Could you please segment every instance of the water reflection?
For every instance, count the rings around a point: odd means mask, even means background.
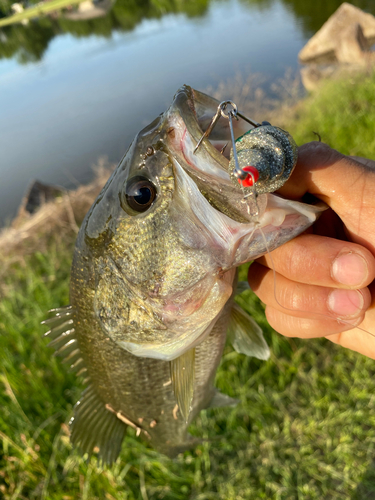
[[[79,15],[66,11],[36,20],[31,21],[27,25],[17,24],[0,29],[0,58],[16,57],[21,64],[40,60],[54,37],[68,32],[75,37],[86,37],[94,35],[109,38],[115,31],[132,31],[143,19],[159,19],[167,13],[184,14],[189,17],[203,17],[207,12],[210,0],[116,0],[111,7],[110,0],[102,0],[95,6],[103,8],[103,13],[108,10],[107,15],[91,19],[79,19]],[[338,7],[342,4],[342,0],[280,0],[298,20],[306,37],[312,36]],[[252,9],[256,7],[262,11],[272,8],[277,0],[240,0],[244,6]],[[351,3],[368,12],[375,14],[375,2],[371,0],[352,0]],[[3,0],[0,4],[0,18],[9,13],[11,0]],[[76,6],[73,10],[78,11]]]
[[[291,10],[301,24],[304,35],[309,38],[317,31],[318,31],[323,24],[338,8],[344,2],[340,0],[282,0],[285,5]],[[349,3],[369,13],[375,14],[375,4],[374,0],[350,0]]]
[[[109,10],[106,16],[92,19],[80,20],[69,19],[69,12],[52,15],[31,21],[27,25],[17,24],[0,28],[0,58],[16,57],[19,63],[35,62],[42,58],[51,40],[62,33],[69,33],[76,37],[86,37],[94,35],[108,38],[116,31],[132,31],[143,19],[159,19],[167,13],[182,13],[189,17],[197,17],[205,14],[210,0],[117,0]],[[0,18],[9,13],[9,8],[4,8],[5,5],[10,6],[11,2],[2,1],[0,5]]]

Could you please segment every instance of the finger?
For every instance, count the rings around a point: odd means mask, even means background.
[[[363,320],[363,315],[353,320],[346,320],[348,321],[321,318],[323,319],[314,319],[294,316],[287,314],[269,306],[267,306],[265,311],[267,319],[272,328],[283,335],[289,337],[308,338],[329,337],[332,335],[341,333],[348,330],[351,330],[360,324]]]
[[[361,163],[367,167],[373,169],[375,172],[375,161],[365,158],[357,156],[350,156],[348,157],[360,163]]]
[[[371,294],[368,288],[357,290],[336,289],[299,283],[288,279],[259,264],[255,263],[249,268],[249,283],[252,289],[260,299],[270,307],[283,313],[294,317],[307,318],[315,320],[323,319],[332,320],[340,319],[357,321],[358,317],[362,317],[371,304]]]
[[[319,142],[313,142],[299,147],[299,157],[297,165],[290,179],[279,191],[283,196],[293,199],[300,198],[308,192],[325,201],[344,221],[352,240],[364,245],[375,254],[375,235],[373,229],[373,219],[372,215],[375,211],[375,170],[369,165],[347,157]]]
[[[375,332],[372,332],[368,329],[375,324],[375,317],[371,318],[370,316],[375,316],[375,310],[367,314],[365,319],[358,327],[351,330],[328,336],[327,338],[331,341],[340,345],[365,355],[375,360]]]
[[[304,234],[286,243],[279,248],[257,260],[261,264],[275,269],[279,273],[289,279],[297,282],[337,288],[362,288],[368,285],[375,279],[375,258],[369,250],[355,243],[342,241],[327,237],[311,234]]]
[[[287,183],[278,192],[286,197],[300,198],[307,192],[324,199],[331,206],[331,202],[347,205],[348,199],[353,200],[353,195],[361,197],[361,193],[356,194],[354,191],[360,191],[358,184],[364,185],[366,181],[366,174],[375,175],[375,170],[365,161],[359,161],[353,157],[346,156],[331,148],[327,145],[321,142],[311,142],[298,147],[298,159],[296,167]],[[336,200],[338,192],[343,194],[340,200]]]

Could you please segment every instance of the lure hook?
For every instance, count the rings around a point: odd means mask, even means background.
[[[256,180],[251,172],[244,171],[239,165],[235,144],[233,125],[233,119],[238,120],[239,117],[249,123],[255,128],[260,127],[262,124],[245,116],[238,111],[238,106],[232,101],[228,100],[226,101],[222,101],[218,106],[217,110],[210,123],[206,131],[202,135],[192,153],[195,154],[198,149],[205,138],[208,138],[221,116],[229,120],[229,125],[235,165],[234,175],[241,181],[246,180],[250,175],[254,183]]]

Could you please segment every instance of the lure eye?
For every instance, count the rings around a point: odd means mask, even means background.
[[[254,183],[256,183],[259,178],[259,172],[256,167],[252,166],[246,166],[241,170],[248,173],[245,179],[241,180],[242,179],[238,179],[238,182],[244,187],[250,187],[254,185]]]
[[[151,206],[155,200],[157,194],[157,190],[155,186],[151,181],[146,178],[138,177],[130,179],[126,185],[125,190],[124,197],[127,205],[131,210],[135,212],[140,213],[147,211]]]

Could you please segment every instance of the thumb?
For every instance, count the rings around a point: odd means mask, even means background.
[[[364,159],[358,160],[341,154],[323,143],[317,142],[312,142],[299,147],[299,156],[297,165],[290,179],[278,192],[283,196],[289,198],[301,198],[305,193],[310,193],[327,203],[339,216],[343,222],[352,240],[366,247],[375,254],[375,233],[374,229],[375,207],[375,163]]]

